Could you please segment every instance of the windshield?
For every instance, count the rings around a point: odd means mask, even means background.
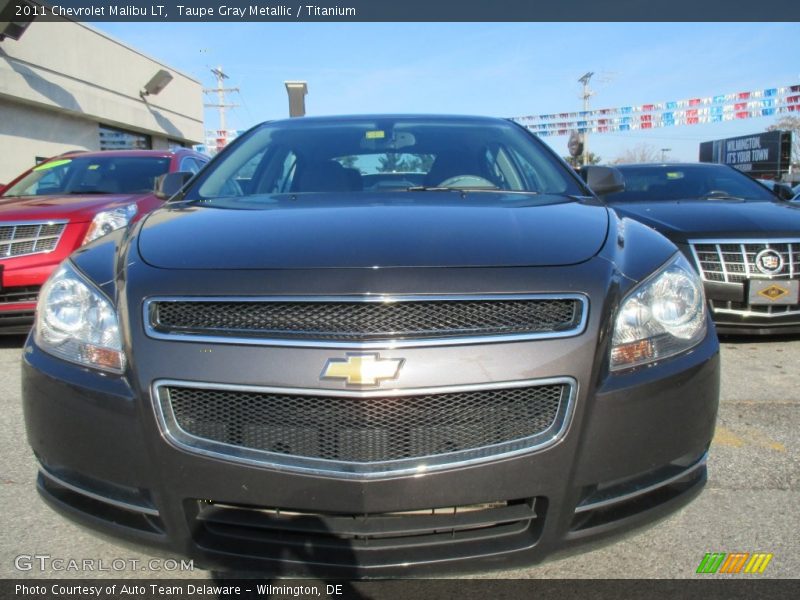
[[[382,119],[307,119],[263,125],[240,140],[221,161],[216,161],[187,193],[187,200],[216,201],[217,206],[232,206],[274,201],[282,194],[335,193],[427,192],[468,190],[472,192],[502,191],[523,194],[584,194],[576,181],[558,160],[538,142],[518,127],[502,121],[491,121],[403,117]]]
[[[128,194],[147,193],[152,192],[155,178],[169,171],[170,157],[74,156],[50,160],[35,167],[24,177],[5,192],[4,197],[81,194]]]
[[[700,165],[616,167],[623,173],[626,189],[622,192],[604,195],[604,199],[613,202],[638,201],[669,201],[695,199],[720,200],[726,199],[772,201],[776,199],[774,195],[749,177],[729,167],[705,164]]]

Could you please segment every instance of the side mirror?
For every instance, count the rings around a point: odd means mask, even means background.
[[[194,174],[190,172],[181,172],[175,172],[167,173],[157,177],[154,183],[154,195],[159,198],[165,200],[170,198],[180,191],[183,186],[192,178]]]
[[[580,173],[589,188],[598,196],[624,191],[625,189],[625,182],[624,177],[618,169],[612,167],[600,166],[585,166],[580,169]]]
[[[796,195],[792,188],[786,184],[780,183],[776,183],[774,186],[773,191],[781,200],[786,201],[792,200]]]

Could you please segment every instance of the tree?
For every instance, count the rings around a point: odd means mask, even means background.
[[[641,143],[632,148],[628,149],[615,159],[612,164],[639,163],[653,163],[661,161],[661,156],[655,147],[645,143]]]
[[[398,153],[387,153],[378,158],[379,165],[377,169],[379,172],[386,173],[399,172],[407,170],[403,155]]]
[[[792,137],[791,160],[793,167],[800,168],[800,117],[787,115],[781,117],[766,129],[766,131],[787,130],[792,132]]]
[[[574,168],[578,168],[583,165],[583,154],[574,157],[568,156],[563,157],[565,161],[569,164]],[[588,165],[594,165],[598,164],[603,161],[599,156],[590,151],[589,150],[588,157]]]

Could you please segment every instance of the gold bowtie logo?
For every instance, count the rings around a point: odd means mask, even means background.
[[[376,386],[382,381],[396,379],[405,359],[381,359],[378,353],[370,354],[348,354],[346,358],[334,358],[328,359],[320,377],[322,379],[345,379],[348,386]]]

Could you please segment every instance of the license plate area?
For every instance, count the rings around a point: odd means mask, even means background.
[[[795,305],[800,303],[800,281],[796,280],[750,280],[748,290],[748,302],[752,305]]]

